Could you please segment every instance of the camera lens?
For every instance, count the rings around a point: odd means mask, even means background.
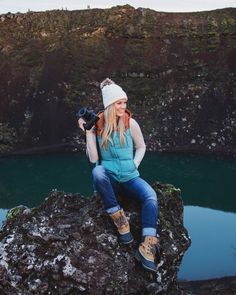
[[[78,113],[79,118],[80,117],[84,117],[87,112],[87,108],[85,107],[84,107],[80,109]]]

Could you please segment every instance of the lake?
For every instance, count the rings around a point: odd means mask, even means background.
[[[157,180],[164,183],[170,183],[181,189],[181,194],[185,205],[184,210],[184,223],[192,240],[192,245],[185,254],[179,273],[179,279],[190,280],[206,279],[225,276],[236,275],[236,194],[234,185],[236,178],[236,160],[230,158],[180,154],[165,154],[147,153],[139,169],[142,177],[151,183]],[[38,206],[53,189],[62,190],[68,192],[78,192],[89,197],[93,190],[91,183],[91,168],[84,154],[79,153],[63,154],[53,154],[26,156],[17,156],[6,158],[0,158],[0,223],[4,220],[8,209],[21,204],[30,207]]]

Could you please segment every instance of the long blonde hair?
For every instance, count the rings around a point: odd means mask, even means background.
[[[124,122],[123,117],[119,117],[117,122],[116,112],[114,103],[110,105],[104,110],[104,124],[102,134],[102,144],[101,144],[104,149],[107,149],[108,139],[113,145],[114,143],[112,137],[112,132],[119,132],[119,137],[121,146],[125,145],[124,144],[124,138],[125,126]]]

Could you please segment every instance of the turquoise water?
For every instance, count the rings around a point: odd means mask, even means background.
[[[192,240],[192,244],[188,251],[185,254],[179,274],[179,278],[185,279],[186,278],[191,280],[200,279],[204,279],[234,275],[236,275],[236,214],[212,209],[195,206],[185,206],[185,224],[188,230]]]
[[[179,274],[179,279],[189,279],[193,280],[236,275],[236,202],[234,185],[236,178],[236,159],[204,156],[171,154],[146,154],[140,169],[141,176],[151,183],[156,180],[165,183],[171,183],[181,189],[185,206],[184,221],[192,240],[192,244],[184,257]],[[0,223],[5,217],[7,209],[21,204],[31,207],[39,205],[51,190],[56,189],[68,192],[78,192],[89,197],[93,191],[91,183],[91,169],[84,154],[55,154],[0,158],[0,209]]]

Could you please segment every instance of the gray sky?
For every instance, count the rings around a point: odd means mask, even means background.
[[[37,0],[39,1],[31,0],[0,0],[0,14],[10,12],[14,13],[17,12],[27,12],[28,10],[35,11],[42,11],[54,9],[60,9],[64,8],[69,10],[86,9],[88,5],[92,8],[107,8],[118,5],[122,5],[129,4],[135,7],[135,8],[140,7],[150,8],[158,11],[175,12],[198,11],[207,10],[211,10],[219,8],[232,7],[236,7],[236,0],[171,0],[146,0],[142,1],[134,0],[129,1],[129,0],[120,1],[110,0],[88,0],[84,1],[74,0]]]

